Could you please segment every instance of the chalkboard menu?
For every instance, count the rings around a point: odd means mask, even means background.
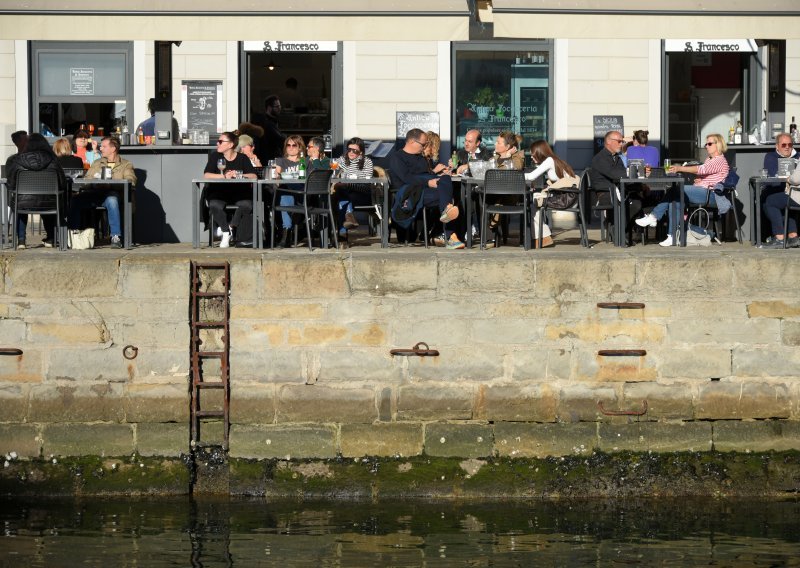
[[[440,125],[438,112],[418,112],[398,111],[396,114],[396,135],[398,140],[404,140],[407,132],[414,128],[418,128],[424,131],[432,131],[438,133]]]
[[[223,131],[222,122],[222,81],[182,81],[182,129],[188,132],[195,130],[208,132],[211,137]]]
[[[611,131],[617,131],[624,135],[624,127],[623,116],[619,115],[593,115],[593,121],[595,148],[595,153],[604,147],[604,138],[607,133]]]

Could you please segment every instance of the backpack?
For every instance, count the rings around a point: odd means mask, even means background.
[[[409,229],[423,205],[424,186],[418,184],[403,185],[396,193],[393,204],[391,208],[391,217],[396,224],[404,229]]]

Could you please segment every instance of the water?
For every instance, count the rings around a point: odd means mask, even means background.
[[[39,567],[111,566],[115,567],[222,566],[358,567],[363,566],[686,566],[800,566],[800,502],[638,500],[631,502],[435,503],[425,502],[337,503],[266,503],[262,501],[192,501],[188,499],[149,501],[89,500],[82,501],[0,500],[0,518],[5,533],[0,542],[0,566]]]

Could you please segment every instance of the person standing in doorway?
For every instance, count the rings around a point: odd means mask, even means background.
[[[278,122],[282,107],[280,99],[277,95],[270,95],[265,100],[264,104],[265,110],[264,114],[254,118],[250,121],[264,129],[264,135],[256,141],[255,153],[262,163],[266,164],[270,161],[282,156],[286,137],[281,131]]]

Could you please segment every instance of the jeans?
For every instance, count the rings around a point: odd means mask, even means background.
[[[286,211],[281,212],[282,226],[284,229],[288,230],[292,228],[292,220],[291,215]],[[295,205],[295,200],[293,195],[279,195],[279,205],[284,206],[291,206]]]
[[[336,199],[338,199],[338,226],[341,232],[345,218],[345,214],[353,211],[353,205],[361,206],[368,205],[372,202],[371,189],[367,186],[360,186],[352,184],[339,184],[336,189]]]
[[[431,188],[426,185],[423,195],[423,202],[425,207],[431,207],[438,206],[440,213],[444,213],[448,205],[453,201],[453,185],[450,176],[443,176],[436,178],[439,180],[436,188]],[[446,239],[450,239],[450,234],[455,231],[448,229],[449,224],[445,224],[445,235]]]
[[[788,206],[789,196],[783,192],[775,193],[768,196],[763,205],[763,212],[770,221],[773,235],[784,235],[784,215],[783,210]],[[788,224],[788,233],[792,234],[797,232],[797,223],[793,217],[789,215]]]
[[[652,213],[657,219],[661,219],[668,210],[669,212],[669,234],[674,236],[676,227],[676,222],[683,213],[678,211],[679,207],[679,198],[671,191],[669,199],[661,202],[653,208]],[[715,194],[712,191],[700,186],[689,185],[684,187],[684,194],[686,203],[698,205],[712,204],[716,204]]]
[[[119,203],[119,197],[113,192],[106,193],[86,191],[78,194],[71,199],[68,217],[68,225],[70,229],[81,229],[81,211],[86,208],[102,206],[107,210],[108,219],[110,231],[112,236],[122,236],[121,221]]]
[[[19,243],[26,243],[26,237],[28,218],[28,214],[18,214],[17,219],[17,234]],[[48,239],[51,240],[55,239],[55,215],[41,215],[42,222]]]

